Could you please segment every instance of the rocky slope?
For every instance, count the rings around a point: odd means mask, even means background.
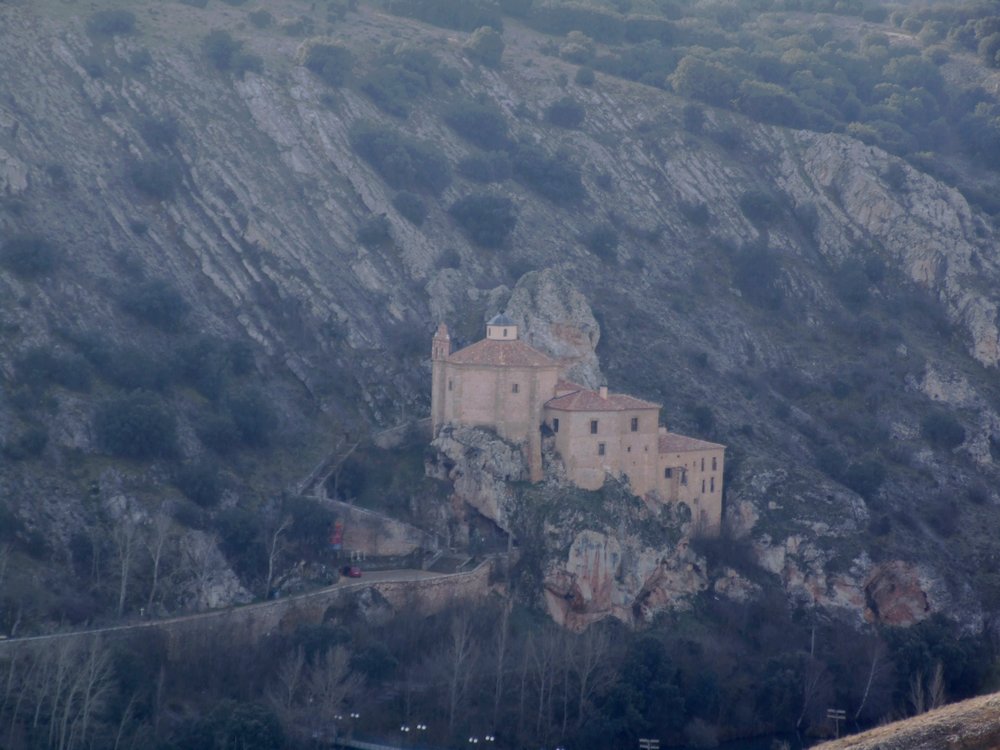
[[[49,559],[70,562],[73,531],[91,523],[117,493],[146,508],[178,495],[169,485],[171,462],[110,459],[94,433],[93,415],[118,387],[97,375],[89,391],[54,385],[39,396],[19,380],[24,354],[35,347],[73,355],[84,333],[98,331],[113,346],[137,345],[169,361],[200,333],[248,347],[253,359],[249,376],[277,411],[280,438],[271,448],[241,451],[220,460],[230,480],[225,506],[256,507],[306,473],[342,434],[425,414],[430,403],[427,352],[434,325],[445,320],[462,344],[478,338],[484,317],[506,307],[527,327],[530,342],[578,362],[573,375],[663,402],[668,425],[730,445],[726,516],[733,535],[750,539],[759,565],[795,599],[845,611],[851,619],[903,623],[947,611],[974,629],[995,604],[991,562],[999,552],[991,529],[1000,513],[995,487],[999,416],[996,230],[952,188],[849,136],[777,129],[707,108],[701,133],[683,127],[685,100],[660,90],[601,75],[592,87],[570,84],[577,67],[546,54],[547,38],[510,20],[500,69],[485,68],[464,54],[465,35],[386,15],[366,3],[340,20],[326,21],[305,1],[272,3],[276,23],[260,30],[247,22],[250,6],[133,3],[137,30],[108,38],[86,31],[89,7],[47,1],[0,4],[3,67],[23,73],[0,80],[0,183],[3,237],[42,236],[58,250],[52,272],[31,276],[0,268],[0,442],[10,446],[35,424],[49,433],[41,455],[0,465],[0,491],[16,526],[15,549],[24,570]],[[424,194],[428,215],[419,227],[400,214],[393,190],[351,145],[351,128],[366,120],[436,144],[452,165],[477,150],[453,133],[440,114],[448,105],[478,97],[498,106],[514,137],[581,166],[583,193],[576,202],[543,198],[520,182],[507,180],[490,189],[513,200],[517,224],[501,250],[473,245],[447,209],[482,186],[457,174],[439,196]],[[548,576],[557,595],[599,599],[580,619],[627,610],[658,573],[663,550],[607,536],[607,530],[564,517],[554,528],[562,558]],[[413,101],[405,119],[386,115],[354,84],[330,88],[301,64],[305,41],[324,35],[354,51],[356,81],[379,66],[386,46],[414,45],[459,74]],[[161,389],[159,397],[178,418],[179,461],[196,461],[207,452],[199,426],[207,400],[184,384]],[[169,282],[188,310],[179,328],[162,327],[129,312],[129,292],[157,280]],[[213,69],[200,47],[205,32],[229,29],[263,65],[240,76]],[[958,420],[965,434],[954,447],[929,442],[920,421],[934,407]],[[546,106],[568,94],[586,108],[582,126],[567,130],[546,121]],[[844,477],[874,459],[887,473],[874,487]],[[169,174],[166,191],[140,189],[142,164]],[[362,243],[358,231],[384,215],[392,237]],[[774,197],[778,207],[764,217],[747,202],[757,192]],[[611,568],[631,581],[620,593],[603,593]],[[31,557],[23,550],[32,533],[45,539],[50,553]],[[725,576],[715,590],[741,597],[749,585]],[[595,252],[591,231],[611,227],[616,241]],[[841,456],[841,471],[816,468],[824,448]],[[503,525],[505,499],[500,489],[486,513]],[[175,137],[157,136],[150,123],[175,122]],[[695,563],[671,547],[671,572]],[[707,583],[688,570],[691,591]]]

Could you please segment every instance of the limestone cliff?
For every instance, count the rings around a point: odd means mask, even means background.
[[[465,35],[384,14],[365,2],[341,19],[319,19],[308,2],[285,0],[268,5],[278,15],[312,21],[258,28],[248,23],[248,8],[226,4],[135,3],[136,31],[109,37],[87,32],[87,6],[42,0],[0,3],[0,64],[19,73],[0,80],[0,238],[42,238],[53,251],[49,269],[35,275],[0,266],[0,445],[0,488],[21,568],[63,578],[75,530],[99,524],[90,502],[121,494],[102,478],[109,467],[125,477],[129,497],[148,508],[163,501],[185,529],[218,520],[179,497],[175,469],[212,455],[226,486],[221,508],[256,508],[306,475],[343,438],[425,414],[429,404],[428,346],[436,322],[446,321],[459,344],[478,339],[483,319],[506,307],[525,326],[534,345],[575,361],[573,376],[663,403],[669,427],[728,444],[727,525],[752,543],[757,563],[796,598],[904,622],[930,608],[978,623],[996,550],[1000,450],[997,230],[957,189],[847,135],[788,130],[705,107],[702,129],[685,128],[685,99],[660,89],[599,74],[593,87],[571,83],[578,67],[552,54],[549,38],[509,18],[501,67],[486,68],[464,54]],[[584,616],[660,607],[675,587],[694,592],[705,583],[688,551],[586,524],[559,530],[559,565],[547,571],[556,600],[597,601]],[[511,139],[579,169],[578,197],[544,196],[521,174],[485,188],[458,170],[460,161],[483,153],[445,122],[447,108],[480,100],[497,109]],[[249,355],[235,380],[274,409],[273,440],[214,456],[210,429],[239,395],[192,384],[212,363],[195,355],[198,337]],[[400,193],[352,146],[351,133],[364,122],[435,146],[452,177],[439,191],[409,186],[427,211],[420,221],[400,210]],[[173,455],[135,460],[111,455],[94,428],[102,404],[132,390],[137,383],[177,419]],[[427,51],[449,72],[395,115],[380,109],[360,84],[406,44]],[[484,191],[510,199],[516,223],[501,248],[477,246],[449,211],[460,199]],[[332,88],[301,64],[304,44],[315,35],[353,51],[352,78]],[[201,48],[205,32],[228,29],[260,63],[241,74],[216,70]],[[511,517],[507,488],[453,476],[500,526]],[[24,379],[37,349],[90,374],[86,385],[62,373],[38,389]],[[585,119],[573,129],[546,120],[547,105],[568,95],[584,107]],[[938,409],[962,429],[957,440],[937,440],[922,418]],[[163,292],[184,314],[168,320],[130,295]],[[163,370],[127,378],[107,362],[137,363],[136,348]],[[480,449],[479,438],[451,434],[443,448],[447,456]],[[728,575],[714,584],[743,597],[754,585]],[[763,218],[748,199],[762,195],[778,207]],[[514,463],[496,475],[516,479]]]

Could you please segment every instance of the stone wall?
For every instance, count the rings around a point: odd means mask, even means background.
[[[63,639],[89,639],[97,636],[109,639],[126,639],[161,634],[166,638],[170,658],[217,638],[228,642],[250,646],[270,635],[292,632],[301,625],[320,624],[337,609],[345,609],[365,598],[378,600],[386,616],[429,615],[441,610],[456,601],[481,599],[488,593],[493,561],[487,560],[469,572],[444,575],[430,575],[414,571],[413,575],[423,577],[341,584],[321,590],[266,602],[167,619],[106,628],[0,641],[0,659],[21,645],[50,643]]]
[[[344,523],[343,549],[349,551],[359,551],[372,556],[406,556],[419,549],[433,550],[437,548],[438,542],[436,536],[409,524],[395,520],[381,514],[340,501],[328,500],[330,506]]]

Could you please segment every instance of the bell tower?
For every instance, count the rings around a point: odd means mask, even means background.
[[[440,323],[432,340],[432,349],[431,353],[432,365],[432,403],[431,407],[432,425],[432,435],[436,437],[439,427],[445,421],[447,390],[446,392],[447,368],[446,360],[451,353],[451,340],[446,324]]]

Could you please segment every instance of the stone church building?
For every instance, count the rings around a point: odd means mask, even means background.
[[[609,392],[605,386],[596,391],[564,379],[566,364],[539,351],[518,338],[518,326],[503,313],[487,322],[486,338],[453,353],[447,326],[440,324],[432,342],[432,424],[435,437],[443,424],[489,427],[524,451],[533,482],[543,479],[541,444],[543,424],[554,436],[556,448],[566,466],[568,478],[579,487],[595,491],[603,485],[606,475],[625,476],[635,494],[689,505],[697,522],[708,532],[717,532],[721,525],[724,446],[669,432],[659,424],[661,405],[627,395]]]

